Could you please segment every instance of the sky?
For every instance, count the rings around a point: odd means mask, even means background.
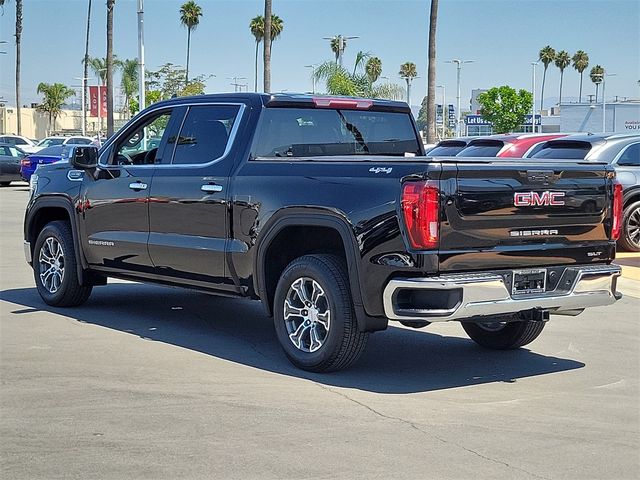
[[[462,107],[468,106],[472,89],[504,85],[531,90],[532,62],[537,60],[539,50],[546,45],[573,53],[580,48],[589,54],[590,66],[585,73],[583,96],[595,91],[587,75],[592,65],[599,64],[615,76],[607,78],[606,97],[640,98],[640,0],[440,0],[437,33],[437,84],[446,86],[446,103],[456,102],[456,69],[446,61],[456,58],[475,61],[464,66],[461,79]],[[284,20],[284,31],[272,48],[272,91],[306,92],[311,90],[310,69],[304,66],[333,59],[328,42],[322,38],[339,34],[360,37],[349,41],[344,58],[344,66],[352,66],[358,50],[369,52],[382,60],[383,73],[391,82],[404,84],[398,76],[399,65],[408,61],[415,62],[419,75],[412,85],[412,104],[419,104],[426,91],[429,0],[273,0],[273,12]],[[40,101],[35,89],[40,82],[60,82],[70,86],[79,86],[84,52],[87,0],[24,0],[24,27],[22,39],[22,104]],[[263,13],[263,0],[196,0],[204,10],[200,24],[192,36],[190,74],[216,75],[207,81],[206,93],[234,91],[229,77],[246,77],[245,81],[253,90],[255,41],[248,28],[251,17]],[[180,0],[145,0],[145,52],[147,69],[153,70],[165,63],[185,64],[187,32],[179,23]],[[0,22],[0,47],[7,54],[0,54],[0,101],[14,105],[15,25],[15,0],[7,0]],[[114,21],[114,51],[119,58],[135,58],[137,54],[136,0],[116,0]],[[90,55],[103,57],[106,51],[106,10],[104,0],[93,0]],[[545,108],[557,100],[560,76],[558,68],[550,66],[546,75]],[[579,74],[570,66],[564,73],[563,99],[578,100]],[[537,66],[537,98],[540,94],[542,68]],[[438,104],[443,95],[438,89]]]

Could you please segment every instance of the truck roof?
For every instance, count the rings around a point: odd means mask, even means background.
[[[208,94],[174,98],[152,104],[156,108],[160,106],[168,106],[178,104],[194,104],[210,102],[237,101],[242,102],[259,103],[267,107],[325,108],[334,109],[368,109],[408,113],[412,112],[406,102],[382,99],[372,99],[353,97],[298,93],[276,93],[272,94],[243,92],[241,93],[230,93]]]

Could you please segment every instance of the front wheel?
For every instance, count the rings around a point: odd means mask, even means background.
[[[358,359],[364,350],[369,333],[359,332],[352,303],[347,272],[340,258],[332,255],[308,255],[299,258],[290,263],[283,272],[277,286],[274,303],[274,321],[277,337],[286,355],[295,366],[304,370],[315,372],[337,371],[348,367]]]
[[[630,205],[624,210],[621,235],[619,241],[620,244],[625,250],[635,252],[640,252],[640,201],[636,201]]]
[[[546,322],[536,321],[520,321],[516,322],[500,322],[482,323],[462,322],[463,328],[469,337],[478,344],[486,348],[501,350],[516,349],[528,344],[535,340],[540,334],[544,328]]]
[[[37,289],[42,299],[51,306],[63,307],[76,306],[86,302],[92,290],[92,286],[81,286],[78,279],[73,238],[70,225],[63,221],[55,221],[46,225],[40,233],[36,241],[34,250],[33,263],[34,276]]]

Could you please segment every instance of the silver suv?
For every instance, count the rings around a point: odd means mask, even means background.
[[[624,202],[623,229],[619,242],[622,247],[631,251],[640,252],[640,134],[579,134],[565,137],[561,139],[547,141],[543,146],[532,158],[566,159],[606,162],[614,166],[618,179],[623,186]]]

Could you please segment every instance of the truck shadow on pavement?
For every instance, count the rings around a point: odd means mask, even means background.
[[[502,352],[484,350],[468,339],[429,333],[428,329],[416,331],[394,327],[371,336],[365,353],[358,363],[346,371],[327,374],[313,374],[296,369],[288,362],[277,341],[271,320],[265,313],[259,302],[218,297],[184,290],[132,283],[119,283],[95,288],[88,302],[80,307],[64,309],[50,307],[43,303],[34,287],[0,291],[0,299],[26,308],[4,308],[9,315],[26,315],[35,311],[49,311],[84,323],[97,325],[135,335],[146,340],[166,343],[251,367],[284,375],[311,380],[322,385],[344,387],[385,394],[415,393],[497,382],[515,383],[518,379],[582,368],[584,364],[574,360],[541,355],[525,349]]]

